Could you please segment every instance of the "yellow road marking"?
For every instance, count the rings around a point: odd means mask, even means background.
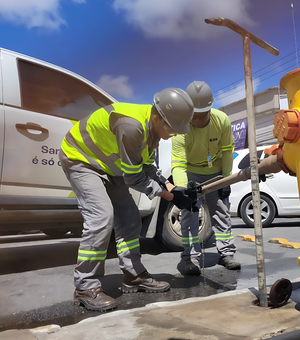
[[[288,243],[288,240],[283,238],[272,238],[267,242],[272,243],[279,243],[283,244]]]
[[[255,242],[255,236],[247,235],[237,235],[237,237],[242,237],[244,241],[248,241]]]
[[[280,246],[291,248],[298,248],[296,249],[300,248],[300,243],[292,242],[287,242],[289,243],[285,243]]]

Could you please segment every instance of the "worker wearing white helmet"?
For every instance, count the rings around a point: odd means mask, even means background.
[[[142,226],[139,211],[130,193],[129,187],[147,195],[150,200],[157,196],[172,202],[180,208],[191,209],[193,201],[179,188],[174,188],[170,191],[161,183],[154,164],[154,152],[158,145],[160,139],[168,139],[178,133],[186,133],[189,129],[189,123],[193,115],[193,102],[185,91],[175,88],[168,88],[154,95],[154,105],[142,105],[123,103],[115,103],[101,108],[76,124],[66,135],[62,143],[59,155],[62,167],[70,183],[78,201],[78,205],[84,220],[84,228],[78,252],[78,259],[74,274],[74,304],[83,304],[87,309],[100,311],[116,308],[116,301],[104,293],[102,286],[105,260],[112,230],[114,228],[120,267],[125,275],[121,290],[126,293],[134,293],[139,291],[152,292],[163,292],[169,289],[169,283],[155,280],[147,271],[141,262],[139,239]]]
[[[234,140],[233,139],[230,120],[224,112],[212,108],[214,101],[212,91],[208,84],[203,81],[195,81],[188,85],[186,91],[190,96],[194,105],[194,114],[190,124],[190,130],[185,136],[179,135],[172,138],[172,172],[174,184],[178,186],[187,186],[188,181],[195,181],[201,183],[211,179],[219,175],[225,177],[231,174],[233,161]],[[230,186],[208,194],[203,197],[198,199],[198,208],[202,199],[206,201],[209,211],[213,230],[215,234],[216,244],[219,255],[219,264],[231,270],[240,269],[240,263],[233,258],[236,250],[231,229],[231,220],[229,212],[229,204]],[[183,210],[181,216],[182,245],[184,249],[181,255],[182,259],[185,263],[185,273],[188,275],[200,275],[200,259],[202,251],[198,236],[199,230],[199,217],[197,212],[192,212],[187,210]]]

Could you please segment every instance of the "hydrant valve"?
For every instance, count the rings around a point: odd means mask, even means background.
[[[275,116],[273,122],[274,125],[273,132],[274,137],[280,142],[287,143],[293,143],[297,142],[300,136],[300,118],[299,120],[300,115],[297,109],[291,109],[289,110],[280,110]]]

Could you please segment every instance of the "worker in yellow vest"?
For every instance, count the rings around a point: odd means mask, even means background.
[[[174,184],[183,187],[187,186],[188,181],[194,181],[198,183],[206,182],[219,175],[225,177],[230,175],[232,170],[234,145],[230,120],[224,112],[212,108],[214,101],[212,91],[208,84],[203,81],[194,81],[187,87],[186,91],[190,96],[194,105],[194,114],[190,124],[189,132],[185,135],[177,135],[172,138],[172,172]],[[229,203],[230,187],[226,187],[217,191],[209,193],[198,199],[198,208],[202,199],[206,200],[216,241],[216,245],[219,255],[219,264],[230,270],[240,269],[240,263],[233,258],[236,250],[231,229],[231,220],[229,210]],[[185,275],[200,275],[201,246],[199,242],[199,214],[190,210],[183,210],[181,216],[182,245],[184,249],[181,256],[185,264]]]
[[[177,188],[169,183],[165,185],[154,164],[154,153],[161,138],[167,140],[178,133],[183,134],[188,131],[190,121],[193,115],[193,103],[186,91],[176,88],[167,88],[155,94],[153,105],[142,105],[123,103],[116,103],[103,107],[77,123],[66,135],[62,143],[59,155],[62,167],[76,196],[79,208],[84,220],[84,228],[78,252],[78,259],[74,274],[74,304],[83,304],[87,309],[101,311],[116,308],[116,301],[104,292],[101,283],[104,273],[104,264],[113,227],[114,229],[120,268],[125,273],[121,289],[124,293],[147,292],[163,292],[169,290],[170,286],[169,282],[157,281],[148,273],[141,260],[139,237],[142,226],[139,211],[129,191],[131,188],[147,195],[150,200],[157,196],[172,202],[180,208],[192,210],[192,201],[186,193],[184,188]]]

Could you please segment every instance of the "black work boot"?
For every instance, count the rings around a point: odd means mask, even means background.
[[[227,269],[232,270],[237,270],[241,269],[241,264],[237,261],[235,260],[233,255],[229,255],[222,257],[220,256],[218,264],[222,265],[223,266]]]
[[[126,275],[122,284],[122,292],[125,293],[136,293],[140,291],[145,292],[153,293],[169,291],[170,285],[168,282],[161,281],[157,281],[146,271],[145,271],[141,273],[136,277],[130,276],[131,275]]]
[[[185,263],[185,266],[184,271],[186,275],[197,276],[199,276],[201,272],[199,266],[195,265],[193,262],[189,261]]]
[[[83,304],[88,310],[103,311],[109,310],[117,307],[117,303],[116,302],[113,298],[106,295],[101,287],[96,287],[98,288],[93,288],[86,290],[79,290],[75,289],[74,293],[73,302],[76,306],[77,305]]]

